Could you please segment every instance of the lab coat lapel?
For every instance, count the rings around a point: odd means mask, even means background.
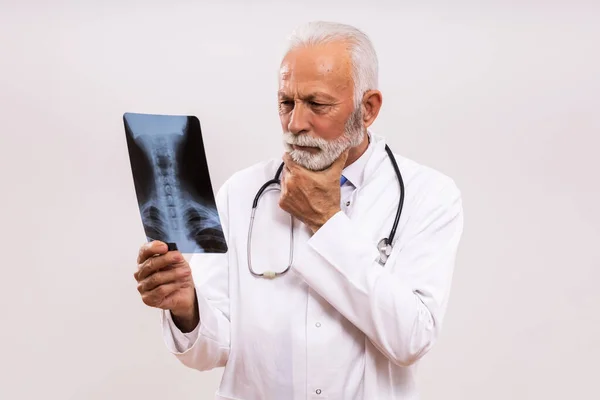
[[[375,247],[383,237],[388,236],[393,223],[400,195],[400,190],[397,178],[385,148],[385,139],[372,134],[375,148],[365,167],[363,184],[356,190],[353,209],[349,217],[371,241]],[[393,196],[388,195],[391,190]]]

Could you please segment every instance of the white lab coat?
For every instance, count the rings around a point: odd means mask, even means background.
[[[234,174],[218,192],[217,201],[229,250],[227,254],[196,254],[191,261],[198,294],[201,322],[194,332],[184,335],[174,326],[168,312],[160,314],[166,346],[183,364],[201,371],[225,366],[223,377],[215,400],[288,400],[311,399],[418,400],[415,376],[417,362],[433,345],[439,333],[447,303],[457,250],[463,227],[461,194],[451,178],[395,153],[405,184],[405,201],[392,252],[384,268],[379,263],[378,241],[389,234],[395,215],[400,194],[398,181],[384,147],[384,139],[371,133],[372,144],[352,172],[358,187],[343,199],[344,208],[313,235],[301,222],[294,221],[294,263],[289,273],[274,280],[258,279],[249,274],[247,260],[247,238],[252,201],[261,184],[272,178],[280,163],[279,159],[260,163]],[[278,206],[279,191],[265,192],[260,200],[253,229],[252,248],[253,269],[257,272],[284,270],[289,258],[290,216]]]

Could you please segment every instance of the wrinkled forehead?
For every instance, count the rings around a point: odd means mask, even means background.
[[[336,42],[323,45],[303,47],[291,50],[283,59],[280,67],[279,82],[280,89],[294,89],[298,86],[306,87],[307,86],[325,88],[333,91],[344,90],[353,85],[351,59],[348,45],[342,42]]]

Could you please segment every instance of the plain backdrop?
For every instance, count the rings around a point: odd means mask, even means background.
[[[133,277],[138,248],[145,241],[136,201],[122,123],[123,112],[194,114],[200,118],[215,190],[235,171],[283,152],[276,106],[277,73],[287,34],[299,23],[320,18],[354,24],[369,33],[379,54],[384,107],[372,130],[386,137],[393,150],[452,176],[464,194],[465,226],[445,325],[439,342],[420,364],[419,381],[423,400],[599,399],[598,379],[600,351],[600,226],[599,7],[592,2],[550,1],[405,2],[401,1],[115,1],[39,1],[0,1],[0,246],[0,399],[145,399],[212,399],[222,371],[201,373],[186,368],[167,352],[161,336],[158,311],[142,304]]]

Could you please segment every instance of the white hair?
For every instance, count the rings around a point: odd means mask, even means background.
[[[313,21],[297,27],[292,33],[289,38],[289,45],[286,53],[298,47],[312,46],[337,41],[344,41],[349,43],[351,47],[350,51],[352,68],[352,75],[354,86],[354,102],[355,108],[359,107],[362,101],[362,97],[367,90],[378,90],[378,61],[376,52],[372,43],[368,36],[358,29],[352,26],[339,23],[323,21]]]

